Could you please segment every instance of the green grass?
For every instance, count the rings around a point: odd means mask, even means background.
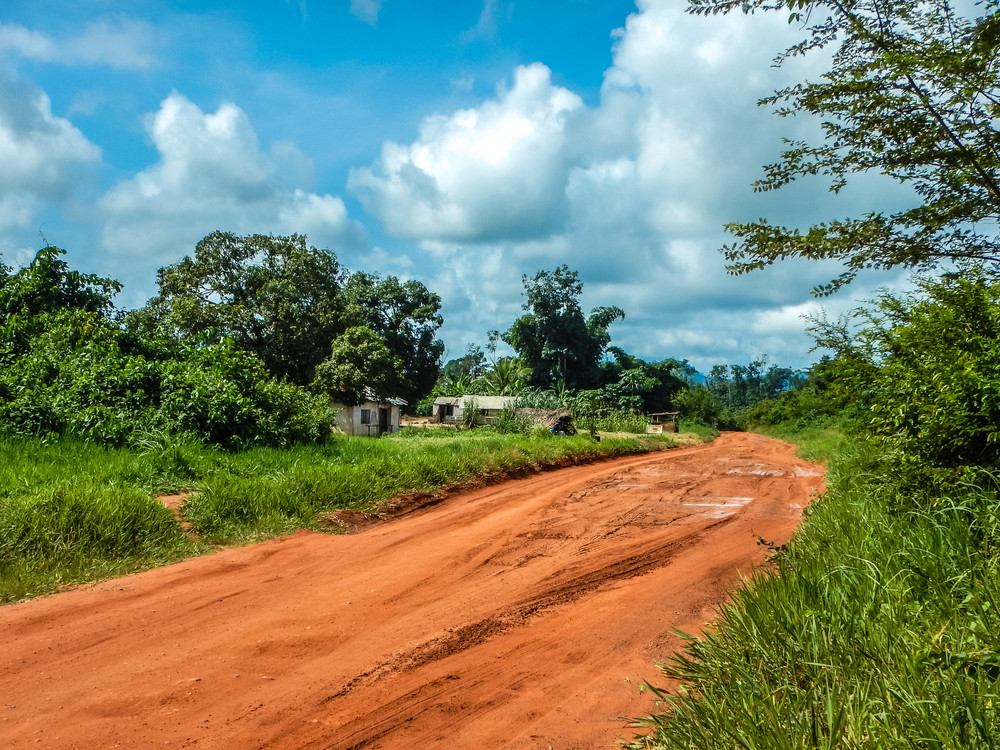
[[[796,429],[781,425],[777,426],[756,427],[753,431],[798,445],[797,455],[805,460],[828,463],[846,447],[846,438],[841,430],[830,427],[817,427],[813,426],[800,429]]]
[[[673,693],[651,688],[658,712],[642,721],[647,733],[630,746],[646,748],[899,748],[967,749],[1000,747],[1000,558],[1000,493],[989,479],[928,501],[902,495],[891,470],[870,446],[854,446],[830,464],[827,495],[809,509],[806,521],[788,549],[777,557],[778,571],[758,571],[721,611],[715,626],[664,665],[666,675],[682,683]]]
[[[111,451],[71,442],[56,446],[36,441],[4,440],[0,442],[0,601],[16,600],[51,591],[65,584],[118,575],[194,554],[198,549],[182,532],[172,515],[148,493],[162,484],[163,474],[156,462],[120,451]]]
[[[375,439],[339,436],[326,444],[280,449],[259,448],[231,454],[160,434],[141,436],[133,449],[108,449],[75,441],[0,440],[0,603],[54,591],[63,585],[127,573],[207,551],[214,545],[245,543],[288,532],[299,527],[320,528],[321,515],[341,508],[373,511],[396,496],[414,492],[428,492],[563,462],[648,451],[671,446],[670,440],[626,439],[593,440],[588,436],[556,437],[543,430],[524,435],[503,435],[488,431],[423,430]],[[198,540],[182,532],[179,524],[154,496],[180,492],[191,492],[182,509]]]

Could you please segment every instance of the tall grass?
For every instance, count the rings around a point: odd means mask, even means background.
[[[596,429],[603,432],[620,432],[638,434],[645,433],[649,419],[644,415],[620,411],[606,414],[596,418]]]
[[[129,572],[189,555],[197,550],[167,509],[134,483],[135,470],[129,461],[98,462],[93,459],[108,454],[101,449],[70,442],[60,448],[32,442],[9,440],[0,443],[0,603],[50,591],[64,584]],[[149,485],[156,484],[150,472],[146,478]]]
[[[797,455],[806,460],[824,463],[829,463],[847,447],[847,440],[842,430],[834,427],[810,426],[798,429],[784,425],[774,426],[757,426],[753,430],[798,445]]]
[[[1000,745],[1000,560],[1000,492],[989,478],[928,504],[900,496],[900,491],[870,448],[857,447],[831,465],[827,497],[810,508],[806,522],[788,550],[777,558],[778,570],[757,572],[721,611],[716,624],[663,667],[666,676],[682,683],[672,694],[653,687],[661,712],[642,721],[649,734],[634,741],[632,748],[992,748]]]

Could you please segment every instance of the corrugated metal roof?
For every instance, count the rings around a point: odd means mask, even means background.
[[[472,394],[463,396],[446,396],[435,398],[434,405],[449,405],[463,407],[466,401],[473,400],[476,402],[479,409],[499,410],[507,407],[517,398],[513,396],[497,396],[477,395]]]

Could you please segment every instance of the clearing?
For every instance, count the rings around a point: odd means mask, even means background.
[[[546,472],[440,500],[346,536],[306,532],[0,608],[0,745],[27,748],[193,747],[206,748],[617,748],[616,737],[633,735],[627,720],[654,710],[641,682],[664,683],[654,665],[681,645],[672,628],[696,632],[744,575],[770,552],[758,539],[779,545],[790,537],[809,498],[823,488],[822,467],[797,459],[787,443],[752,434],[728,433],[710,444]]]

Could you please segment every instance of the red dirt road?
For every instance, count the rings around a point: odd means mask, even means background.
[[[785,542],[796,527],[802,508],[824,483],[820,467],[795,458],[789,445],[752,434],[725,434],[713,444],[548,472],[460,495],[351,535],[297,534],[0,609],[0,747],[29,748],[193,747],[204,748],[616,748],[616,738],[633,734],[627,719],[653,711],[652,701],[637,690],[640,682],[664,683],[654,665],[679,647],[671,628],[696,630],[712,616],[714,605],[769,551],[756,541]]]

